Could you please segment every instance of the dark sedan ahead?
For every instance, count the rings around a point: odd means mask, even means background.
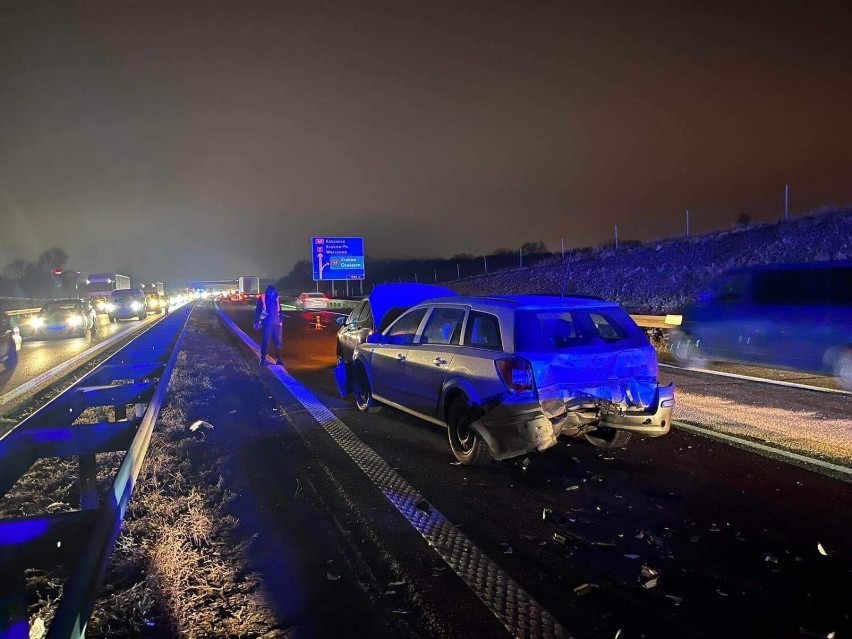
[[[33,332],[33,337],[38,339],[51,336],[64,337],[84,337],[89,331],[94,336],[97,331],[96,311],[88,300],[75,299],[71,298],[50,301],[42,308],[37,317],[30,320],[30,326]]]

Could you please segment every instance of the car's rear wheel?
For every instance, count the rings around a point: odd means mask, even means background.
[[[631,440],[631,433],[609,427],[600,427],[592,431],[584,434],[587,441],[597,447],[603,449],[615,449],[624,447]]]
[[[834,375],[839,385],[845,390],[852,391],[852,346],[846,346],[840,353],[835,363],[834,370]]]
[[[109,321],[110,323],[114,323],[116,322],[116,318],[113,316],[109,316]]]
[[[373,413],[379,411],[381,407],[373,397],[368,378],[367,373],[362,364],[354,364],[354,390],[356,405],[363,412]]]
[[[470,425],[477,419],[477,413],[464,397],[460,397],[453,402],[448,413],[448,437],[451,451],[456,460],[465,465],[482,465],[491,459],[487,446]]]

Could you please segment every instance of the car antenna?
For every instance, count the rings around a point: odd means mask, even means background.
[[[561,296],[564,301],[566,287],[570,268],[571,256],[573,250],[572,248],[569,252],[568,260],[567,260],[564,272],[562,288]]]

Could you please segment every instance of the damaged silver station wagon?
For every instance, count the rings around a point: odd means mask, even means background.
[[[411,308],[381,333],[372,334],[355,350],[352,367],[337,372],[342,395],[353,389],[359,410],[370,412],[385,404],[448,428],[450,448],[457,461],[470,465],[490,458],[504,459],[552,447],[560,435],[582,436],[601,449],[623,447],[634,433],[655,438],[669,432],[675,400],[673,385],[659,386],[656,354],[644,333],[617,304],[594,299],[539,296],[455,297],[435,299]]]

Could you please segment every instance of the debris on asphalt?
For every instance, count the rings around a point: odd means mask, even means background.
[[[774,556],[770,554],[766,553],[764,557],[764,561],[768,563],[777,564],[778,564],[778,559]]]
[[[667,594],[666,593],[665,597],[670,600],[677,606],[678,606],[682,603],[683,599],[680,597],[675,595]]]
[[[553,535],[553,539],[559,543],[562,544],[566,544],[568,540],[568,538],[564,535],[558,532],[554,532]]]
[[[693,543],[696,543],[700,540],[700,536],[698,535],[694,535],[690,537],[689,541]]]
[[[746,541],[744,536],[739,532],[736,532],[734,536],[735,539],[739,541],[744,542]]]
[[[719,589],[716,589],[716,593],[723,597],[728,597],[728,594],[725,592]]]
[[[506,555],[512,555],[513,553],[513,548],[510,546],[508,546],[504,549],[503,554]]]
[[[227,414],[229,415],[233,415],[237,413],[237,411],[238,410],[234,409],[230,411],[229,410]]]
[[[391,612],[393,612],[393,614],[407,615],[408,613],[409,612],[403,609],[395,609]]]
[[[202,428],[204,429],[211,430],[214,428],[212,424],[202,420],[198,420],[189,426],[190,432],[195,432]]]
[[[604,479],[602,475],[594,475],[591,477],[591,481],[599,483],[603,483]]]
[[[657,586],[658,584],[658,577],[655,577],[642,584],[643,589],[651,589]]]
[[[653,578],[659,576],[659,571],[649,567],[648,565],[643,564],[640,570],[640,575],[645,578]]]
[[[636,554],[625,554],[624,557],[631,560],[635,560],[640,558],[640,555]]]
[[[457,466],[463,465],[462,464],[462,463],[458,461],[452,461],[451,460],[450,465]]]
[[[721,530],[717,525],[713,524],[712,524],[708,530],[711,532],[720,532]]]
[[[400,581],[388,582],[388,587],[399,587],[405,585],[406,582],[403,580]]]
[[[592,542],[592,545],[599,547],[608,547],[608,548],[617,546],[616,545],[616,543],[612,541],[594,541],[596,542]]]
[[[298,497],[301,493],[301,485],[298,478],[296,478],[296,488],[293,497]]]
[[[565,488],[566,491],[574,491],[579,490],[579,486],[578,484],[574,484]]]
[[[582,596],[590,593],[594,589],[598,588],[597,584],[591,583],[584,583],[574,588],[573,587],[573,592],[579,596]]]
[[[817,549],[819,553],[823,556],[827,556],[828,554],[827,552],[821,543],[817,543]]]
[[[328,572],[327,573],[327,580],[330,581],[336,581],[340,579],[342,575],[326,571]]]

